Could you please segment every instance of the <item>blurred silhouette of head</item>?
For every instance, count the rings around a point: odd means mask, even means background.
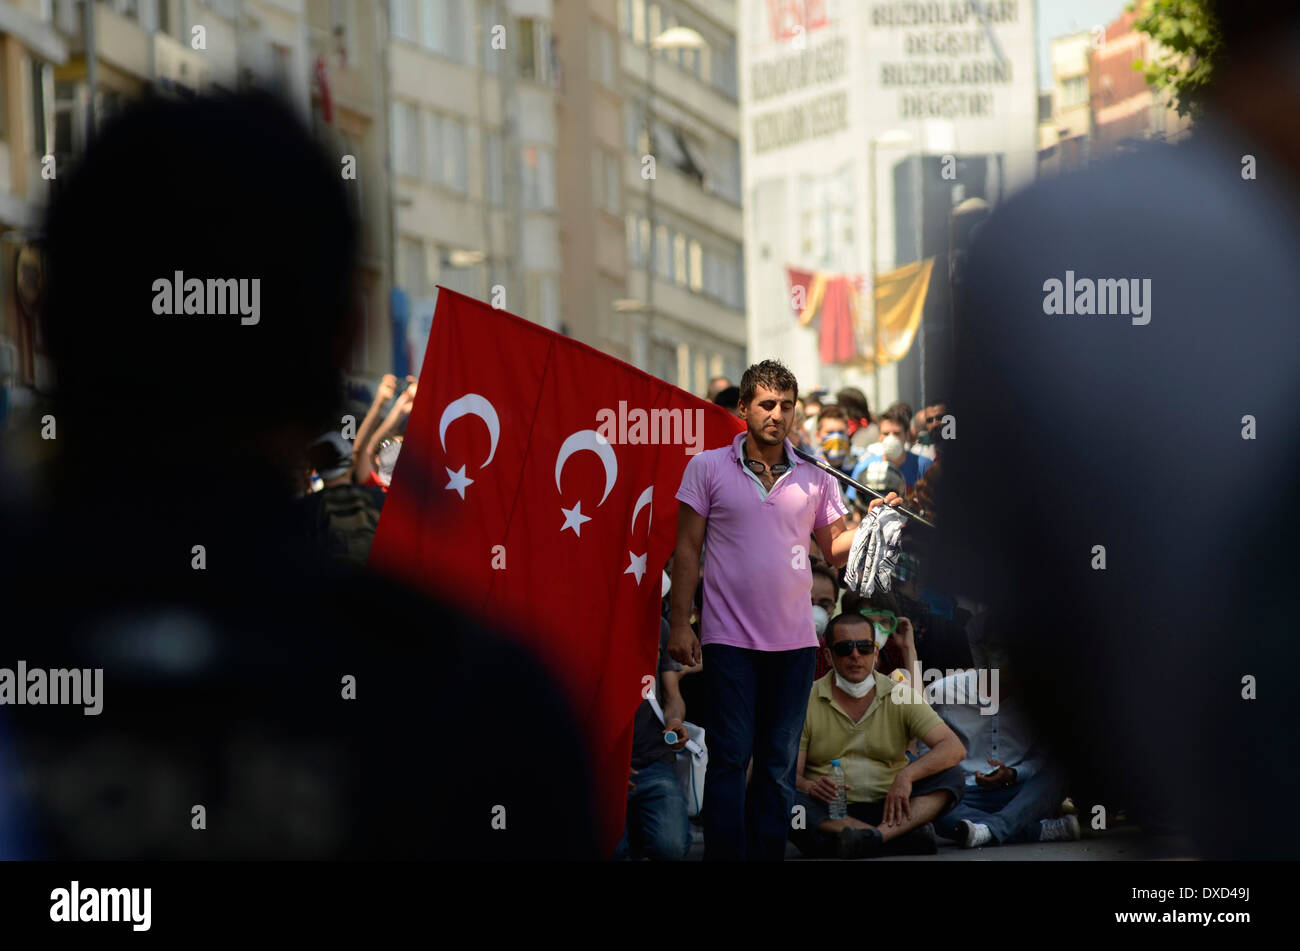
[[[339,164],[314,142],[302,121],[288,106],[261,93],[179,101],[150,99],[134,104],[106,127],[54,192],[46,224],[50,284],[45,330],[56,371],[61,472],[105,472],[109,461],[120,471],[210,472],[217,457],[223,471],[236,470],[242,459],[291,464],[314,434],[339,420],[329,418],[339,399],[339,373],[353,340],[352,272],[356,247],[355,225]],[[255,324],[233,306],[233,280],[258,289]]]

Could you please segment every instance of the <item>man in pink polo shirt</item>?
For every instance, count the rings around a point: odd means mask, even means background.
[[[783,859],[795,792],[793,775],[818,645],[811,609],[810,535],[834,566],[844,565],[854,538],[843,520],[847,512],[834,479],[794,454],[787,437],[795,418],[797,379],[779,361],[766,360],[749,368],[741,379],[739,413],[748,426],[729,446],[699,453],[687,464],[676,498],[681,502],[674,561],[669,652],[680,664],[694,665],[702,655],[714,713],[708,725],[709,757],[703,803],[706,859]],[[689,625],[692,597],[700,574],[701,548],[707,543],[701,636],[698,640]],[[754,773],[747,798],[746,769],[752,755]]]

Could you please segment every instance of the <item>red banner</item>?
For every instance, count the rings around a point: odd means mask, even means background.
[[[579,342],[455,292],[440,288],[417,397],[371,553],[371,565],[424,588],[528,643],[565,687],[590,751],[604,843],[611,853],[623,829],[634,713],[641,701],[644,678],[656,673],[661,595],[661,572],[675,544],[679,479],[693,453],[728,444],[744,424],[726,411]],[[518,737],[501,737],[501,750],[540,735],[522,719]]]

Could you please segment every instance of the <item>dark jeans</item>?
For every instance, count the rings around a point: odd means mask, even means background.
[[[987,789],[968,787],[962,803],[935,823],[938,835],[951,839],[957,838],[957,825],[962,819],[986,825],[998,844],[1007,844],[1038,841],[1040,819],[1051,818],[1064,797],[1066,786],[1065,776],[1057,769],[1049,766],[1027,781],[1010,786]]]
[[[791,828],[790,839],[806,857],[820,857],[834,853],[834,837],[817,829],[821,822],[829,819],[829,803],[799,791],[794,802],[805,809],[804,828],[800,830]],[[940,823],[953,814],[966,793],[964,771],[957,765],[917,781],[913,785],[911,799],[941,791],[948,792],[948,798],[938,817],[933,820],[937,831]],[[873,826],[879,826],[883,820],[884,799],[870,802],[848,802],[846,810],[849,816]]]
[[[636,788],[628,794],[626,826],[623,836],[614,854],[614,859],[645,858],[656,860],[681,861],[689,855],[692,838],[685,800],[675,768],[667,762],[656,762],[639,770],[631,779]]]
[[[708,758],[703,807],[706,860],[783,860],[795,791],[794,769],[815,666],[815,647],[779,652],[767,652],[722,645],[703,646],[705,675],[712,700],[712,713],[707,735]],[[747,794],[745,769],[753,756],[753,778]]]

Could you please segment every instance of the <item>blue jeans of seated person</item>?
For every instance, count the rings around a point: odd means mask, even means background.
[[[629,777],[636,788],[628,794],[625,830],[614,855],[615,860],[644,857],[654,860],[681,861],[689,855],[692,839],[685,798],[675,768],[669,762],[655,762]]]
[[[987,789],[969,785],[960,804],[935,822],[936,833],[952,840],[958,837],[957,823],[963,820],[986,825],[998,844],[1007,844],[1039,841],[1039,820],[1052,817],[1063,798],[1066,785],[1062,773],[1050,768],[1042,771],[1026,782],[1004,787]]]
[[[795,794],[794,771],[815,665],[815,647],[775,652],[712,644],[703,646],[704,671],[713,710],[707,727],[708,763],[704,787],[703,812],[706,860],[783,860]],[[746,789],[746,770],[752,755],[753,765],[752,781]]]

